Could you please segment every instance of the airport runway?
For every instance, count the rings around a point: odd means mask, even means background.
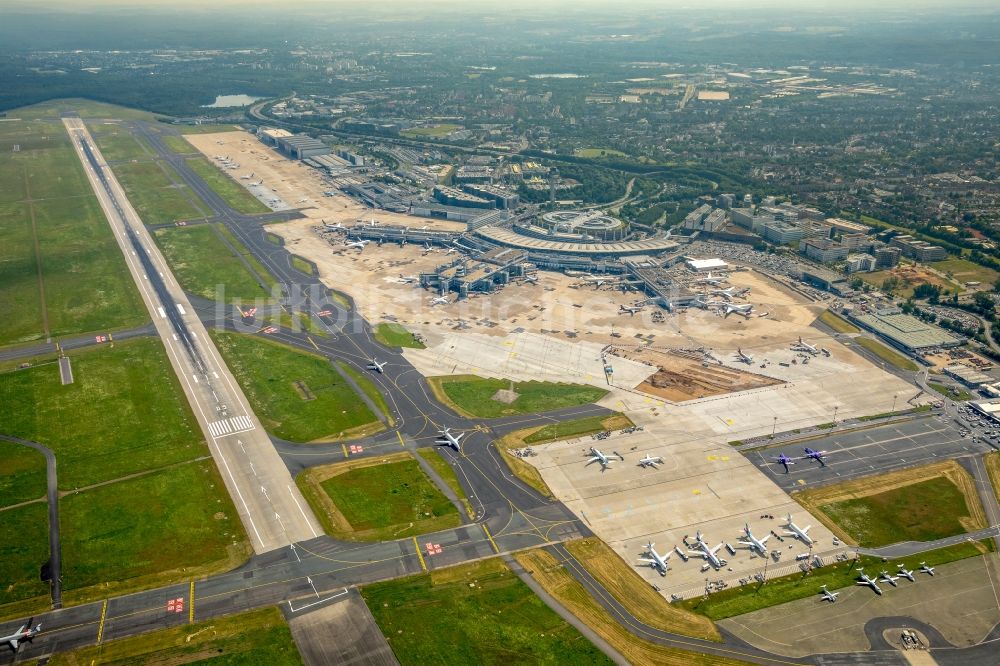
[[[255,552],[261,553],[322,534],[322,529],[276,453],[265,431],[250,408],[242,391],[226,366],[169,267],[79,118],[68,117],[63,120],[90,181],[121,248],[132,276],[145,302],[176,373],[201,427]]]
[[[48,343],[37,343],[0,350],[0,361],[6,361],[31,358],[49,353],[54,353],[61,349],[65,351],[109,343],[115,340],[122,340],[139,337],[156,336],[157,332],[154,324],[151,322],[145,325],[119,331],[103,332],[96,332],[91,335],[68,337]]]
[[[978,455],[992,450],[988,445],[960,436],[958,427],[950,417],[930,414],[909,420],[871,428],[840,432],[798,443],[788,442],[768,448],[745,452],[746,457],[786,491],[821,485],[943,460]],[[827,451],[825,467],[812,460],[800,460],[790,467],[787,475],[781,464],[771,459],[782,452],[791,457],[803,455],[804,446]]]

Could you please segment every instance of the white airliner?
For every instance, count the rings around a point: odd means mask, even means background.
[[[366,367],[370,370],[373,370],[379,373],[384,373],[384,368],[387,362],[379,363],[374,357]]]
[[[619,312],[620,314],[629,313],[631,317],[638,312],[642,311],[642,306],[630,306],[620,305]]]
[[[729,302],[736,294],[736,287],[730,287],[726,289],[722,289],[712,290],[710,293],[715,296],[720,296]]]
[[[752,355],[745,353],[738,347],[737,354],[737,359],[742,362],[748,364],[752,364],[754,360]]]
[[[796,537],[803,541],[807,545],[811,545],[814,541],[808,536],[808,532],[811,527],[811,525],[801,528],[796,525],[793,521],[791,514],[787,514],[786,519],[787,523],[785,527],[787,535]]]
[[[648,557],[642,557],[638,560],[657,570],[661,576],[666,576],[668,569],[668,561],[671,555],[670,550],[664,555],[659,554],[655,551],[653,542],[648,542],[645,553]]]
[[[868,586],[878,595],[882,595],[882,591],[875,580],[864,573],[863,569],[858,568],[858,571],[860,575],[860,580],[857,581],[857,585]]]
[[[418,276],[413,275],[407,276],[399,275],[399,281],[404,284],[414,283],[419,279]]]
[[[436,440],[436,443],[450,446],[456,451],[461,451],[460,441],[464,437],[466,433],[460,433],[457,435],[452,435],[450,432],[450,428],[446,428],[438,432],[442,436]]]
[[[887,571],[883,570],[880,575],[880,581],[890,583],[893,587],[897,586],[898,577],[890,575]]]
[[[821,592],[823,600],[830,601],[831,603],[836,601],[839,592],[832,592],[828,591],[826,585],[821,585]]]
[[[898,575],[907,579],[912,582],[915,582],[914,573],[912,570],[907,570],[903,564],[898,565]]]
[[[610,467],[615,458],[624,461],[624,457],[614,451],[610,456],[591,446],[590,451],[590,457],[585,466],[588,466],[596,462],[600,463],[602,472],[606,469]]]
[[[710,271],[706,276],[696,279],[695,282],[697,284],[708,284],[716,286],[720,285],[721,283],[725,281],[725,278],[721,276],[713,276]]]
[[[927,566],[925,562],[920,563],[921,567],[920,572],[926,573],[934,577],[934,567]]]
[[[359,240],[345,243],[346,248],[356,248],[360,250],[364,250],[365,246],[371,242],[368,240]]]
[[[739,304],[739,305],[728,303],[722,303],[720,307],[726,317],[730,314],[736,313],[748,318],[752,312],[753,305],[749,303]]]
[[[32,617],[13,634],[5,637],[0,637],[0,641],[8,644],[16,654],[20,643],[25,641],[30,642],[40,631],[42,624],[40,623],[31,628],[31,625],[34,618]]]
[[[750,528],[748,523],[745,523],[744,530],[745,540],[740,538],[739,543],[756,552],[763,557],[767,558],[768,554],[766,542],[770,537],[770,535],[765,536],[763,539],[759,539],[754,536]]]
[[[450,303],[449,297],[445,296],[440,296],[431,299],[431,305],[445,305]]]
[[[700,531],[696,533],[697,544],[699,549],[698,551],[689,551],[688,555],[703,557],[711,566],[717,570],[721,569],[726,564],[715,554],[723,547],[722,542],[713,548],[709,548],[708,544],[703,539]]]
[[[799,337],[798,342],[793,344],[790,348],[794,351],[798,351],[805,352],[811,354],[815,354],[819,353],[817,347],[814,345],[803,341],[801,337]]]
[[[324,223],[324,228],[330,230],[340,230],[344,229],[343,225],[339,222],[334,224]]]
[[[642,467],[653,467],[654,469],[658,468],[658,465],[663,464],[662,457],[658,456],[652,456],[648,454],[637,462]]]

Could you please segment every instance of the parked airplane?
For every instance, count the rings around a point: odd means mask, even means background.
[[[799,527],[793,522],[791,514],[788,514],[786,518],[787,522],[786,526],[786,534],[801,539],[805,544],[810,545],[814,542],[808,535],[808,532],[811,527],[811,525],[801,528]]]
[[[702,539],[700,532],[698,532],[696,537],[699,550],[694,552],[689,552],[689,555],[702,557],[714,568],[718,570],[725,566],[724,562],[717,557],[716,553],[723,547],[722,542],[713,548],[709,548],[708,544]]]
[[[737,354],[737,360],[738,360],[747,364],[752,364],[754,359],[752,355],[741,352],[743,351],[738,347]]]
[[[771,458],[775,461],[783,465],[785,469],[785,474],[789,473],[788,466],[794,464],[795,459],[788,456],[783,453],[780,453],[779,456]]]
[[[736,294],[736,287],[730,287],[726,289],[722,289],[712,290],[710,293],[715,296],[720,296],[729,302]]]
[[[427,253],[433,251],[433,248],[429,242],[425,242],[423,248],[423,252]]]
[[[903,564],[898,564],[898,572],[899,576],[906,578],[911,582],[915,582],[914,573],[912,570],[907,570]]]
[[[893,587],[897,587],[898,576],[891,576],[887,571],[883,570],[880,574],[880,581],[890,583]]]
[[[643,309],[642,306],[630,306],[620,305],[619,312],[621,314],[628,313],[632,316]]]
[[[371,241],[367,240],[358,240],[354,241],[345,243],[345,246],[349,248],[356,248],[363,251],[365,247]]]
[[[927,566],[925,562],[920,563],[921,567],[920,572],[926,573],[934,577],[934,567]]]
[[[438,432],[442,436],[436,440],[436,443],[450,446],[456,451],[461,452],[460,440],[464,437],[466,433],[460,433],[457,435],[452,435],[450,432],[450,428],[446,428]]]
[[[431,305],[442,305],[450,303],[450,299],[446,296],[440,296],[431,299]]]
[[[825,451],[818,451],[814,450],[809,447],[804,448],[805,455],[799,458],[805,460],[810,459],[817,460],[823,467],[827,466],[824,460],[824,456],[828,453]]]
[[[801,337],[798,337],[798,342],[793,344],[790,348],[794,351],[799,351],[804,352],[815,355],[815,354],[819,353],[817,347],[814,345],[803,341]]]
[[[828,591],[826,585],[821,585],[821,592],[823,600],[830,601],[831,603],[836,601],[839,592],[832,592]]]
[[[525,275],[524,278],[525,282],[527,282],[533,284],[537,284],[538,280],[537,276],[531,275]]]
[[[766,545],[766,541],[770,538],[769,534],[762,539],[758,539],[753,535],[748,523],[745,523],[744,529],[744,533],[746,540],[740,539],[739,543],[756,552],[763,557],[767,558],[768,554]]]
[[[407,276],[400,275],[398,280],[402,283],[407,284],[416,282],[419,279],[418,276],[413,275]]]
[[[695,282],[697,284],[709,284],[715,286],[719,285],[726,280],[721,276],[713,276],[711,272],[709,272],[703,277],[696,279]]]
[[[723,303],[720,307],[726,318],[731,314],[736,313],[748,318],[752,312],[753,304],[747,303],[737,305],[729,303]]]
[[[387,362],[379,363],[374,357],[367,366],[367,369],[375,371],[379,373],[384,373],[384,367]]]
[[[12,649],[16,653],[19,648],[19,644],[24,641],[31,642],[34,637],[40,632],[41,627],[41,623],[32,627],[33,616],[13,634],[5,637],[0,637],[0,641],[8,644]]]
[[[672,553],[669,551],[662,556],[655,551],[653,542],[649,542],[646,547],[646,554],[649,557],[640,557],[639,561],[644,563],[657,570],[661,576],[666,576],[668,569],[668,561]]]
[[[624,461],[624,457],[620,454],[614,451],[610,456],[591,446],[590,451],[590,456],[591,456],[585,466],[598,462],[600,464],[602,472],[608,468],[609,468],[615,457],[623,461]]]
[[[652,456],[648,454],[637,462],[642,467],[649,467],[658,468],[658,465],[663,463],[662,457],[658,456]]]
[[[343,225],[339,222],[334,224],[324,223],[324,228],[330,230],[340,230],[344,229]]]
[[[878,595],[882,595],[882,591],[877,582],[864,573],[863,569],[858,568],[859,575],[861,580],[857,581],[857,585],[868,586]]]

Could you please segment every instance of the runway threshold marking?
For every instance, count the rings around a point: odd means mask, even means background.
[[[400,432],[397,429],[396,433],[399,440],[400,445],[405,448],[405,444]]]
[[[97,637],[97,644],[101,644],[103,637],[104,628],[108,603],[108,599],[105,599],[102,604],[102,608]]]
[[[192,580],[190,583],[189,596],[189,623],[194,623],[195,596],[195,581]]]
[[[411,537],[415,548],[415,551],[419,560],[421,567],[424,572],[428,572],[428,569],[419,545],[415,536]]]
[[[481,525],[487,538],[493,549],[495,553],[499,553],[499,549],[492,536],[486,524],[481,522]]]

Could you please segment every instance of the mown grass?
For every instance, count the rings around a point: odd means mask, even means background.
[[[40,580],[40,569],[49,559],[47,504],[41,502],[0,511],[0,582],[0,616],[5,615],[2,610],[4,604],[38,598],[37,609],[47,609],[50,605],[48,584]]]
[[[575,578],[568,572],[563,564],[545,550],[537,549],[516,554],[515,559],[539,584],[542,588],[613,647],[632,664],[659,664],[667,666],[731,666],[744,663],[736,660],[657,645],[639,638],[629,632],[624,625],[603,608]]]
[[[461,519],[455,507],[434,485],[424,473],[415,459],[407,455],[407,459],[355,468],[320,482],[320,486],[350,526],[350,537],[368,540],[391,540],[403,532],[408,536],[433,532],[461,525]],[[331,536],[343,535],[340,529],[335,529]]]
[[[990,268],[982,266],[968,260],[954,257],[946,260],[931,263],[930,266],[939,271],[949,274],[957,281],[963,284],[967,282],[980,282],[982,287],[989,288],[1000,278],[1000,273]]]
[[[60,515],[64,589],[70,591],[101,584],[103,595],[111,594],[104,584],[117,591],[172,580],[185,580],[197,574],[227,570],[241,563],[250,553],[242,525],[215,465],[210,459],[188,463],[67,495],[60,500]]]
[[[883,344],[870,338],[862,337],[857,337],[852,341],[866,349],[884,361],[899,369],[907,371],[918,371],[918,365],[906,357]]]
[[[417,127],[412,127],[400,131],[400,135],[404,137],[417,138],[439,138],[444,137],[453,132],[462,129],[460,125],[445,123]]]
[[[197,149],[193,146],[181,136],[166,134],[161,137],[165,145],[173,152],[180,154],[190,154],[197,153]]]
[[[125,262],[61,122],[10,122],[0,124],[0,252],[0,306],[4,313],[4,324],[0,329],[0,344],[22,343],[44,338],[43,311],[47,313],[51,336],[59,336],[99,330],[106,331],[138,325],[148,318]],[[45,296],[41,301],[39,285],[39,260]],[[16,143],[21,147],[18,153],[9,148]]]
[[[811,574],[797,573],[782,577],[769,579],[765,585],[755,583],[710,594],[709,598],[697,597],[678,602],[681,606],[716,620],[732,617],[798,599],[818,595],[821,586],[826,585],[830,591],[854,585],[858,577],[857,568],[865,568],[870,575],[888,567],[882,558],[861,556],[857,561],[853,559],[812,570]],[[902,564],[912,570],[918,569],[921,562],[926,562],[929,567],[980,555],[992,549],[991,541],[971,543],[967,542],[895,560],[887,565],[894,570],[897,564]]]
[[[143,222],[148,225],[170,224],[179,220],[187,220],[205,217],[207,207],[186,185],[180,184],[180,177],[175,175],[173,181],[168,174],[173,169],[168,164],[149,161],[115,164],[112,169]]]
[[[72,385],[61,386],[57,365],[51,364],[0,373],[0,432],[45,444],[57,455],[59,488],[67,490],[206,455],[207,449],[160,340],[150,338],[137,338],[107,346],[69,351],[75,380]]]
[[[152,149],[148,147],[145,141],[134,135],[126,128],[117,123],[88,121],[86,125],[105,160],[110,163],[137,160],[150,160],[152,156]]]
[[[867,547],[877,547],[905,541],[930,541],[966,532],[958,518],[970,516],[970,512],[962,492],[946,477],[934,478],[871,495],[822,505],[821,510],[860,544]]]
[[[463,505],[469,517],[474,519],[475,513],[471,505],[454,469],[440,453],[437,447],[422,448],[417,450],[417,454],[428,463],[455,494]]]
[[[0,440],[0,469],[0,507],[9,506],[23,502],[44,498],[46,494],[46,463],[44,455],[35,449],[11,442]]]
[[[525,444],[541,443],[566,439],[587,435],[599,432],[622,429],[634,425],[630,418],[622,414],[614,414],[612,415],[601,415],[560,422],[545,426],[526,436],[523,440]]]
[[[851,334],[860,332],[860,329],[841,317],[826,309],[819,317],[819,320],[837,333]]]
[[[938,383],[928,382],[928,386],[935,391],[944,396],[954,400],[964,401],[972,399],[973,394],[963,389],[954,390],[948,386]]]
[[[244,391],[254,410],[268,431],[281,438],[296,442],[325,441],[351,436],[359,429],[379,423],[372,412],[325,358],[296,350],[276,342],[240,334],[211,330],[210,333]],[[295,387],[297,381],[303,382],[315,399],[305,400]]]
[[[201,663],[216,666],[230,665],[265,666],[296,666],[303,663],[286,622],[278,608],[271,607],[162,630],[53,655],[48,663],[54,666],[73,666],[84,664],[151,666],[155,664],[172,664]]]
[[[271,296],[270,288],[276,279],[261,266],[263,284],[246,266],[237,254],[220,237],[216,225],[203,224],[183,227],[162,228],[155,231],[155,239],[185,292],[215,300],[220,285],[224,288],[223,293],[226,301],[237,299],[250,302],[267,299]],[[233,237],[230,242],[236,244],[237,252],[246,249]]]
[[[474,417],[487,418],[552,410],[592,403],[604,397],[606,390],[587,385],[533,381],[513,383],[502,379],[483,378],[475,376],[446,376],[427,378],[430,385],[461,413]],[[510,404],[492,399],[497,391],[511,388],[519,395]]]
[[[358,371],[348,364],[338,360],[338,365],[358,386],[386,418],[391,426],[395,421],[389,408],[385,398],[371,379]]]
[[[384,322],[378,324],[373,330],[373,335],[376,341],[387,347],[424,349],[425,345],[421,342],[408,330],[399,323]]]
[[[611,664],[609,660],[576,630],[552,611],[497,558],[407,578],[363,587],[361,593],[402,666],[430,664]]]
[[[270,209],[253,196],[243,187],[204,158],[187,158],[187,164],[229,205],[235,210],[244,214],[256,214],[269,212]]]
[[[293,268],[306,275],[314,275],[315,272],[313,264],[306,260],[296,255],[291,255],[291,261]]]

